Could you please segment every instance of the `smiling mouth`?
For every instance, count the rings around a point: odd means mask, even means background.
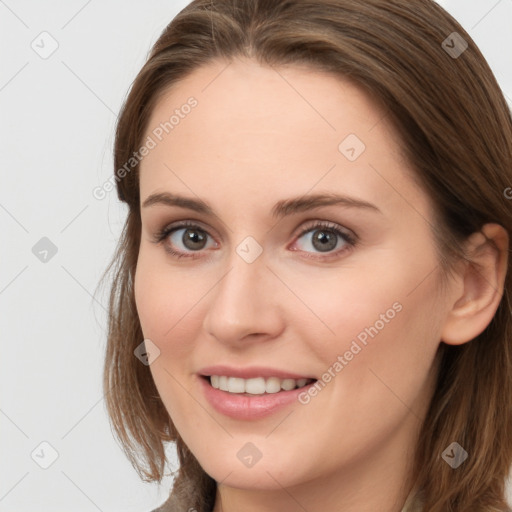
[[[307,378],[295,379],[288,378],[282,379],[275,377],[264,378],[260,377],[251,378],[247,379],[235,377],[215,375],[209,376],[202,376],[213,388],[233,394],[251,396],[274,394],[293,390],[307,386],[315,382],[316,379]]]

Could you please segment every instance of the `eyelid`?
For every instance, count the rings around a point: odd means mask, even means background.
[[[299,238],[308,232],[312,231],[315,228],[327,228],[339,233],[345,237],[348,241],[354,244],[359,241],[359,237],[351,230],[334,222],[325,220],[313,219],[315,220],[307,221],[302,224],[297,233],[294,237]]]
[[[311,258],[320,261],[335,258],[354,248],[359,243],[359,237],[351,230],[331,221],[317,219],[313,219],[301,224],[297,234],[293,235],[294,239],[290,245],[294,245],[298,239],[309,232],[322,229],[328,229],[340,236],[347,246],[332,252],[326,252],[323,256],[321,252],[315,253],[311,253],[307,251],[299,251],[295,249],[292,251],[303,252],[306,258]],[[205,229],[200,221],[193,219],[184,219],[186,220],[176,221],[165,226],[156,232],[152,238],[152,242],[156,244],[163,244],[167,252],[177,259],[183,257],[193,259],[204,257],[209,258],[209,256],[201,256],[202,252],[207,252],[205,249],[183,252],[175,250],[165,244],[165,239],[178,230],[186,228],[198,228],[202,231],[214,241],[216,248],[219,244],[215,238],[210,234],[209,229]]]
[[[152,237],[153,241],[157,243],[160,241],[162,236],[168,236],[175,231],[180,229],[187,228],[198,228],[212,238],[218,243],[216,239],[217,238],[222,241],[222,237],[218,236],[216,232],[214,237],[212,234],[210,228],[205,228],[201,221],[195,220],[197,219],[187,218],[187,219],[175,221],[165,225],[161,228],[156,231]]]
[[[294,236],[294,241],[286,248],[300,253],[300,257],[304,259],[311,260],[321,263],[327,263],[330,261],[337,260],[348,253],[352,252],[355,247],[359,245],[359,238],[355,232],[334,222],[324,220],[314,219],[301,226],[298,234]],[[334,232],[345,244],[343,247],[336,250],[323,253],[321,252],[312,252],[299,250],[293,247],[301,237],[308,233],[323,229]]]
[[[216,246],[219,244],[214,236],[210,233],[210,229],[205,228],[200,221],[193,219],[185,219],[187,220],[176,221],[166,225],[162,228],[156,231],[152,237],[152,241],[157,244],[162,243],[166,240],[165,239],[175,232],[181,229],[192,228],[197,228],[202,231],[214,241]],[[198,253],[202,251],[195,251]],[[223,239],[219,237],[221,240]],[[194,251],[190,252],[193,253]]]

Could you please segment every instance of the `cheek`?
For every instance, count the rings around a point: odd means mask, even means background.
[[[159,347],[160,354],[149,367],[157,389],[174,423],[179,429],[190,428],[198,416],[194,408],[194,402],[185,388],[186,383],[184,377],[189,371],[195,348],[194,340],[198,337],[198,328],[201,324],[197,316],[200,309],[197,305],[207,289],[196,280],[186,279],[177,272],[170,272],[164,264],[155,262],[155,258],[149,253],[141,253],[139,259],[134,282],[135,301],[144,339],[150,339]]]
[[[322,348],[321,358],[336,376],[330,398],[332,404],[343,403],[348,410],[354,410],[353,435],[356,436],[378,417],[382,424],[391,425],[409,409],[420,415],[428,393],[428,385],[435,356],[439,345],[441,317],[435,277],[430,277],[414,290],[418,283],[417,273],[411,270],[394,274],[389,271],[378,283],[357,296],[351,295],[345,296],[347,306],[342,309],[331,307],[325,317],[336,333],[332,341]],[[356,287],[349,287],[355,293]]]
[[[180,352],[189,353],[193,347],[194,333],[201,324],[197,320],[197,313],[200,309],[201,301],[209,289],[214,283],[212,276],[197,276],[191,279],[190,275],[168,268],[160,255],[153,255],[149,249],[145,253],[141,250],[134,282],[135,301],[144,337],[155,341],[163,354],[168,353],[172,344],[173,355],[179,358]]]
[[[436,267],[434,256],[427,260],[428,253],[425,249],[423,262],[409,254],[408,259],[396,250],[392,258],[382,258],[340,274],[329,281],[317,281],[314,289],[309,282],[308,305],[320,319],[312,317],[307,324],[302,320],[302,338],[308,340],[316,358],[324,363],[324,371],[337,376],[332,378],[324,373],[325,380],[333,381],[333,402],[349,404],[357,397],[353,405],[379,407],[392,399],[396,401],[395,394],[407,403],[413,403],[427,381],[439,345],[442,320],[442,306],[438,292],[438,272],[431,272]],[[306,294],[307,284],[304,280],[302,293]]]
[[[298,269],[276,265],[278,274],[294,293],[278,282],[275,290],[280,317],[290,339],[296,340],[293,355],[300,362],[307,359],[318,374],[332,367],[335,377],[308,405],[296,404],[294,422],[281,423],[275,437],[265,439],[264,446],[269,453],[281,453],[283,477],[291,473],[285,462],[291,459],[290,468],[307,461],[304,471],[313,466],[319,471],[335,468],[342,460],[357,456],[363,446],[369,453],[384,439],[398,430],[410,408],[419,415],[426,379],[438,344],[436,340],[436,284],[433,276],[423,279],[435,265],[428,261],[424,264],[413,258],[408,261],[396,251],[387,259],[381,257],[336,271],[321,270],[305,272],[303,265]],[[199,395],[188,378],[193,373],[196,355],[206,347],[200,343],[208,338],[202,330],[204,318],[213,304],[209,293],[223,275],[206,268],[193,273],[179,271],[166,265],[159,255],[147,252],[140,257],[134,284],[136,302],[144,336],[155,341],[162,354],[149,368],[167,410],[180,434],[210,474],[226,475],[243,439],[227,439],[225,429],[206,412]],[[306,428],[299,435],[297,425],[309,422],[316,417],[314,437]],[[337,373],[334,364],[347,353],[346,363]]]
[[[307,342],[321,360],[327,363],[350,349],[359,350],[352,344],[355,340],[363,349],[372,345],[384,345],[388,351],[398,350],[413,338],[420,342],[422,337],[427,338],[431,335],[436,316],[434,312],[437,301],[435,277],[429,277],[420,284],[420,275],[427,275],[431,268],[427,265],[416,265],[403,261],[394,266],[381,264],[376,260],[365,263],[358,263],[356,268],[341,268],[328,274],[314,276],[282,271],[284,281],[291,284],[295,295],[303,299],[303,304],[298,303],[295,296],[283,297],[280,303],[284,305],[287,322],[291,329],[303,333],[300,338]]]

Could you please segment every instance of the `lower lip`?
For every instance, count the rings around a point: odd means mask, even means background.
[[[207,400],[215,410],[222,414],[236,419],[247,420],[259,419],[273,414],[291,404],[298,401],[298,396],[309,389],[315,382],[303,387],[288,391],[281,391],[277,393],[249,396],[251,395],[234,394],[214,388],[210,383],[209,379],[199,377],[204,394]]]

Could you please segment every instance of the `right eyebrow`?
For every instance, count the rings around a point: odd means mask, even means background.
[[[209,215],[214,215],[213,209],[205,202],[203,200],[185,197],[164,192],[165,193],[159,193],[153,194],[146,198],[142,206],[144,208],[159,204],[170,206],[176,206],[192,210]]]

